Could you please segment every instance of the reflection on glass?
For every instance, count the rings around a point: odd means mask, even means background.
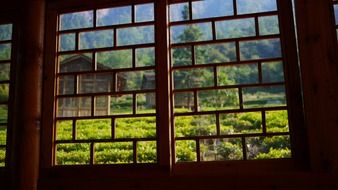
[[[216,38],[219,39],[223,39],[238,38],[254,36],[256,35],[255,28],[255,22],[254,18],[246,18],[244,19],[237,19],[231,20],[219,21],[215,22],[216,32]]]
[[[261,112],[247,112],[245,113],[237,113],[221,114],[219,118],[220,128],[220,132],[225,135],[232,134],[239,134],[258,133],[262,133],[262,116]]]
[[[278,82],[283,82],[284,80],[284,74],[283,63],[279,61],[280,62],[266,62],[262,63],[262,81],[267,83]]]
[[[119,118],[115,119],[115,137],[118,138],[155,138],[156,136],[156,117],[139,117],[135,118]]]
[[[277,111],[266,111],[265,115],[266,119],[266,130],[268,133],[285,132],[289,132],[288,115],[288,114],[287,110],[279,110]]]
[[[192,58],[191,47],[179,47],[175,48],[172,48],[171,51],[172,57],[171,61],[173,66],[177,66],[192,65]]]
[[[11,45],[10,43],[6,43],[4,44],[0,44],[0,61],[5,60],[10,60],[11,58]]]
[[[153,47],[149,47],[151,48],[139,48],[135,50],[136,58],[136,67],[154,66],[155,64],[155,48]]]
[[[245,108],[251,108],[266,107],[285,106],[286,104],[285,90],[284,86],[269,86],[267,87],[253,87],[243,88],[243,103]]]
[[[207,136],[216,135],[216,116],[214,115],[198,115],[194,116],[183,116],[175,117],[175,137],[183,137],[202,136]]]
[[[156,141],[139,141],[141,142],[137,142],[137,163],[156,163],[157,161],[157,146]]]
[[[185,69],[175,70],[173,74],[174,80],[174,89],[183,89],[194,88],[209,87],[214,85],[214,79],[213,68],[198,68],[194,69]]]
[[[2,41],[11,40],[12,38],[12,24],[1,24],[0,27],[0,41]]]
[[[113,81],[113,75],[111,74],[84,74],[78,76],[78,93],[91,93],[106,92],[110,92],[112,91]]]
[[[243,160],[242,143],[240,138],[230,138],[228,139],[201,139],[200,142],[200,160],[203,161],[216,161],[235,160]]]
[[[60,38],[60,42],[59,51],[70,51],[75,50],[75,34],[73,33],[69,33],[71,34],[61,34],[59,40]]]
[[[217,74],[217,82],[219,86],[233,85],[246,84],[251,84],[258,83],[258,68],[257,64],[246,64],[244,65],[240,65],[224,66],[218,67]]]
[[[76,123],[76,139],[79,140],[99,139],[110,139],[112,134],[111,129],[112,131],[111,124],[111,119],[90,119],[86,120],[77,120]]]
[[[281,56],[281,47],[280,40],[281,39],[278,38],[274,39],[261,40],[251,41],[244,41],[239,43],[241,60],[254,60],[259,59],[276,58],[280,58]]]
[[[178,92],[174,93],[174,111],[175,113],[180,112],[191,112],[195,110],[194,100],[194,96],[193,92]]]
[[[278,16],[263,16],[265,17],[260,17],[258,18],[259,26],[259,34],[262,35],[268,35],[279,34],[279,25]]]
[[[0,102],[7,102],[9,99],[9,84],[5,84],[7,83],[3,84],[0,84]]]
[[[75,94],[75,77],[73,76],[66,75],[64,76],[60,76],[58,79],[58,94],[60,95],[71,94]]]
[[[191,42],[203,41],[212,40],[212,30],[211,23],[200,23],[198,24],[194,24],[184,25],[174,26],[170,27],[171,41],[172,44],[180,43]]]
[[[69,98],[59,98],[58,101],[57,113],[57,117],[69,117],[86,116],[90,116],[91,114],[91,98],[89,97],[71,97]]]
[[[89,164],[90,160],[90,144],[88,143],[70,143],[68,144],[57,144],[56,147],[56,159],[55,164],[58,165],[85,165]]]
[[[203,64],[216,63],[220,63],[236,61],[236,47],[235,43],[222,43],[220,44],[199,45],[195,46],[195,56],[196,64]]]
[[[222,90],[207,90],[198,92],[198,106],[200,110],[198,111],[203,111],[222,110],[237,109],[239,108],[239,104],[238,89],[226,89]]]
[[[82,11],[84,12],[79,12],[63,14],[60,15],[60,30],[78,29],[82,28],[86,28],[93,27],[93,11]]]
[[[8,63],[1,63],[0,66],[0,81],[6,81],[10,79],[10,64]]]
[[[189,20],[189,4],[187,3],[178,3],[176,4],[171,4],[170,7],[170,20],[171,22],[178,21]]]
[[[88,32],[83,32],[79,34],[79,49],[91,49],[98,48],[113,47],[114,45],[114,30],[110,29],[112,30],[103,30]]]
[[[225,16],[232,15],[234,14],[233,5],[233,0],[205,0],[203,1],[192,1],[192,15],[193,19],[197,19],[208,18]]]
[[[122,68],[131,68],[132,66],[132,51],[131,49],[128,49],[124,50],[120,50],[108,51],[98,52],[97,55],[97,70],[106,70]]]
[[[122,24],[131,23],[131,6],[126,6],[122,7],[118,7],[102,9],[98,9],[97,12],[97,22],[96,20],[97,26],[102,26],[115,25]]]
[[[137,94],[136,97],[136,112],[137,114],[142,113],[155,113],[156,111],[156,100],[155,93],[146,93],[142,94]]]
[[[71,120],[60,120],[56,122],[56,140],[72,140],[73,134],[73,121]]]
[[[148,26],[145,26],[133,27],[117,29],[117,45],[119,46],[132,45],[143,44],[154,43],[154,26],[152,25]]]
[[[274,136],[272,137],[250,137],[246,138],[247,158],[247,159],[251,160],[260,159],[270,159],[287,158],[291,158],[290,141],[290,137],[288,136]]]
[[[133,146],[132,142],[116,142],[112,143],[95,143],[94,148],[94,157],[95,163],[93,164],[124,164],[133,163]]]
[[[92,58],[92,54],[90,53],[85,53],[83,54],[74,54],[60,55],[58,59],[59,61],[59,72],[61,73],[72,72],[89,71],[93,69]]]
[[[6,105],[0,105],[0,123],[4,124],[7,123],[8,115],[8,106]]]
[[[2,124],[0,124],[0,145],[6,145],[7,137],[7,126],[6,126]]]
[[[136,22],[140,22],[153,21],[154,19],[154,4],[152,3],[148,3],[150,4],[145,4],[135,5],[135,20]]]
[[[238,14],[243,14],[258,13],[263,12],[276,11],[277,9],[277,5],[276,0],[237,0],[237,10]]]
[[[175,152],[176,156],[176,162],[192,162],[197,161],[196,148],[196,141],[190,140],[176,140]]]
[[[150,90],[155,89],[155,74],[154,70],[148,70],[146,71],[136,71],[124,72],[120,72],[116,74],[117,78],[117,86],[116,84],[117,91],[123,91],[142,90]]]

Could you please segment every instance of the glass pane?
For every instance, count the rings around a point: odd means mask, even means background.
[[[98,52],[97,55],[97,70],[105,70],[123,68],[131,68],[132,66],[132,51],[131,49],[128,49],[124,50],[120,50],[110,51]]]
[[[131,142],[116,142],[114,143],[95,143],[94,148],[94,156],[95,164],[124,164],[133,163],[133,143]]]
[[[6,105],[0,105],[0,123],[7,123],[8,115],[8,106]]]
[[[237,113],[221,114],[219,119],[221,135],[222,134],[226,135],[231,134],[239,134],[258,133],[262,133],[262,116],[261,112],[247,112],[245,113]]]
[[[114,30],[110,29],[112,30],[103,30],[88,32],[83,32],[79,34],[79,48],[80,50],[85,49],[104,48],[107,47],[113,47],[114,45]]]
[[[0,81],[5,81],[10,80],[10,64],[8,63],[4,63],[6,64],[0,64]]]
[[[0,102],[7,102],[9,99],[9,84],[0,84]]]
[[[154,19],[154,4],[152,3],[147,4],[135,5],[135,20],[136,22],[140,22],[153,21]]]
[[[3,60],[10,60],[11,58],[11,44],[9,43],[5,43],[7,44],[0,44],[0,61]]]
[[[123,72],[117,73],[117,79],[121,82],[117,82],[117,91],[123,91],[142,90],[150,90],[155,88],[155,75],[154,70],[150,70],[146,71],[139,71]]]
[[[117,45],[119,46],[132,45],[143,44],[154,43],[154,27],[152,24],[151,26],[147,26],[131,27],[127,28],[117,29]]]
[[[196,146],[196,141],[190,140],[176,140],[175,155],[176,153],[176,162],[190,162],[197,161]]]
[[[207,136],[216,135],[216,116],[214,115],[197,115],[193,116],[183,116],[175,117],[175,137],[181,137],[200,136]]]
[[[135,118],[119,118],[115,119],[115,137],[118,138],[155,138],[156,136],[156,117],[139,117]]]
[[[86,28],[93,27],[93,11],[84,11],[82,12],[78,12],[65,14],[61,14],[60,17],[60,30],[66,30],[73,29]]]
[[[252,137],[246,138],[247,155],[247,159],[270,159],[287,158],[291,158],[291,154],[290,137],[288,136],[274,136],[272,137]]]
[[[194,96],[193,92],[179,92],[181,93],[176,92],[175,94],[174,92],[174,111],[175,113],[180,112],[191,112],[195,110],[194,101]]]
[[[87,53],[83,54],[74,54],[60,55],[59,58],[59,72],[62,73],[71,72],[90,71],[93,69],[92,58],[92,54],[90,53]]]
[[[61,34],[59,38],[60,40],[59,52],[60,51],[70,51],[75,50],[75,45],[76,39],[75,39],[76,37],[74,33],[69,33],[71,34]]]
[[[185,69],[175,70],[173,74],[174,78],[174,89],[181,89],[194,88],[209,87],[214,85],[214,75],[213,68],[203,68],[199,69]]]
[[[202,45],[195,46],[195,56],[196,64],[201,64],[218,63],[222,63],[236,61],[236,47],[235,43],[224,43],[220,44],[216,44]]]
[[[0,167],[4,167],[5,165],[6,152],[6,148],[0,148]]]
[[[272,82],[283,82],[284,80],[284,74],[283,63],[281,62],[264,62],[266,63],[262,63],[262,81],[267,83]]]
[[[272,11],[276,11],[277,9],[277,7],[276,0],[237,0],[237,8],[238,14],[246,14],[255,13]]]
[[[259,17],[258,22],[259,20],[259,34],[262,35],[268,35],[279,34],[279,25],[278,16],[266,16],[262,17]]]
[[[230,139],[201,139],[200,142],[200,160],[203,161],[216,161],[235,160],[243,160],[242,143],[240,138],[232,138]]]
[[[270,107],[279,106],[284,106],[286,105],[286,101],[285,92],[284,86],[269,86],[267,87],[253,87],[243,88],[243,103],[245,108]]]
[[[170,29],[171,38],[170,39],[172,44],[190,42],[205,41],[212,40],[212,30],[211,23],[200,23],[198,24],[192,24],[186,25],[172,26]]]
[[[110,115],[115,115],[128,114],[132,114],[133,106],[133,96],[131,95],[121,95],[119,96],[111,96],[110,102],[111,103],[107,105],[110,105]]]
[[[266,130],[268,133],[283,132],[289,132],[288,115],[288,114],[287,110],[282,110],[278,111],[267,111],[266,114]]]
[[[219,86],[234,85],[247,84],[251,84],[258,83],[258,79],[259,77],[258,72],[258,68],[257,64],[248,64],[244,65],[240,65],[226,66],[218,67],[217,74],[217,81]]]
[[[276,39],[261,40],[251,41],[241,42],[239,43],[240,49],[241,60],[252,60],[259,59],[276,58],[280,58],[281,56],[281,48],[280,39],[278,38]]]
[[[73,143],[71,144],[57,144],[56,147],[56,165],[84,165],[89,164],[90,160],[90,144],[88,143]]]
[[[338,25],[338,4],[336,4],[335,6],[334,4],[334,9],[335,15],[336,25]]]
[[[0,26],[0,41],[2,41],[11,40],[12,38],[12,24],[3,24],[1,25]]]
[[[171,22],[178,21],[189,20],[189,4],[187,3],[179,3],[177,4],[171,4],[170,7],[170,20]]]
[[[172,48],[171,51],[172,57],[171,62],[173,66],[177,66],[192,65],[192,56],[191,47],[180,47],[176,48]]]
[[[200,110],[199,111],[223,110],[235,109],[239,109],[239,104],[238,89],[226,89],[222,90],[214,90],[202,91],[198,92],[198,106]]]
[[[140,48],[136,49],[135,54],[136,52],[136,67],[154,66],[155,64],[155,48],[153,47],[149,47],[151,48]]]
[[[83,75],[79,75],[78,78],[78,93],[93,93],[106,92],[110,92],[112,91],[113,83],[113,75],[111,74],[85,74]]]
[[[75,77],[73,76],[66,75],[64,76],[60,76],[58,79],[58,94],[61,95],[71,94],[75,94]]]
[[[122,24],[131,23],[131,6],[125,6],[123,7],[118,7],[102,9],[98,9],[97,12],[97,20],[96,22],[97,26],[102,26],[115,25]]]
[[[112,134],[111,129],[112,131],[111,123],[111,119],[91,119],[89,120],[77,120],[76,123],[76,139],[79,140],[99,139],[108,139],[112,138]]]
[[[193,19],[209,18],[216,17],[232,15],[234,14],[233,5],[233,0],[206,0],[202,1],[192,1],[192,15]]]
[[[72,140],[73,134],[73,121],[71,120],[67,120],[63,121],[57,121],[56,124],[56,140]]]
[[[148,113],[155,113],[156,111],[156,100],[155,93],[147,93],[143,94],[137,94],[136,97],[136,110],[137,114]]]
[[[69,117],[86,116],[90,116],[91,114],[91,98],[89,97],[78,97],[80,98],[74,97],[70,97],[72,98],[59,98],[58,101],[57,113],[57,117]]]
[[[137,163],[156,163],[157,161],[157,146],[156,141],[140,141],[142,142],[137,142]]]
[[[0,124],[0,145],[6,145],[7,137],[7,126]]]
[[[216,38],[219,39],[223,39],[238,38],[254,36],[256,35],[255,26],[255,22],[254,18],[244,18],[246,19],[242,19],[228,20],[215,22],[216,32]]]

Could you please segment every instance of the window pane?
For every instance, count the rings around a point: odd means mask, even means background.
[[[173,66],[177,66],[192,65],[192,56],[191,47],[180,47],[176,48],[172,48],[171,51],[172,57],[171,61]]]
[[[8,119],[8,106],[6,105],[0,105],[0,123],[7,123]]]
[[[154,4],[152,3],[150,3],[148,4],[135,5],[135,18],[136,22],[137,22],[154,21]]]
[[[155,93],[147,93],[143,94],[137,94],[136,97],[136,110],[137,114],[146,113],[155,113],[156,111],[156,100]]]
[[[338,4],[336,4],[335,6],[334,4],[334,9],[335,15],[336,25],[338,25]]]
[[[73,136],[73,121],[71,120],[66,120],[62,121],[57,121],[56,126],[56,140],[72,140]]]
[[[96,98],[96,102],[95,113],[96,116],[118,115],[132,114],[133,108],[133,99],[132,95],[119,95],[117,96],[100,96]]]
[[[141,71],[123,72],[117,73],[117,79],[122,81],[119,83],[118,81],[117,86],[117,91],[123,91],[142,90],[150,90],[155,89],[155,74],[154,70],[150,70],[146,71]]]
[[[266,40],[262,40],[239,42],[240,50],[241,60],[254,60],[258,59],[275,58],[280,58],[281,56],[281,50],[280,39],[270,39]]]
[[[124,164],[133,163],[133,146],[132,142],[116,142],[112,143],[95,143],[94,148],[94,153],[95,151],[94,157],[95,163],[93,164]]]
[[[93,11],[84,11],[82,12],[78,12],[65,14],[61,14],[60,17],[60,30],[78,29],[83,28],[88,28],[93,26]]]
[[[57,116],[60,117],[67,117],[86,116],[90,116],[91,114],[91,98],[89,97],[78,97],[80,98],[74,97],[70,97],[72,98],[59,98],[58,101],[58,106],[57,111],[58,109]]]
[[[197,68],[195,69],[185,69],[175,70],[173,74],[174,80],[174,89],[183,89],[196,88],[209,87],[214,85],[214,78],[213,69],[211,68],[203,68],[199,69]]]
[[[7,137],[7,126],[2,124],[0,124],[0,145],[6,145]]]
[[[102,26],[115,25],[122,24],[131,23],[131,6],[126,6],[124,7],[120,7],[101,9],[97,10],[97,22],[96,20],[97,26]]]
[[[70,51],[75,50],[75,43],[76,39],[75,38],[75,34],[73,33],[69,34],[61,34],[60,37],[60,44],[59,51]]]
[[[216,32],[216,38],[219,39],[223,39],[238,38],[254,36],[256,35],[255,26],[255,22],[254,18],[248,18],[244,19],[238,19],[222,21],[215,22]]]
[[[60,76],[58,79],[58,94],[60,95],[71,94],[75,94],[75,77],[73,76],[69,76],[65,75],[67,76]]]
[[[89,71],[93,69],[93,58],[91,53],[87,53],[83,54],[74,54],[60,55],[58,59],[59,61],[59,72],[61,73],[72,72]]]
[[[195,56],[196,64],[201,64],[218,63],[222,63],[236,61],[236,47],[235,43],[221,43],[223,44],[219,44],[201,45],[195,46]]]
[[[248,64],[244,65],[240,65],[226,66],[218,67],[217,74],[217,81],[219,86],[233,85],[246,84],[251,84],[258,83],[258,79],[259,77],[258,72],[258,68],[257,64]]]
[[[216,135],[216,116],[214,115],[197,115],[195,116],[183,116],[175,117],[175,136],[178,137],[184,137],[203,136],[207,136]]]
[[[176,162],[192,162],[197,161],[196,146],[196,141],[190,140],[176,140],[176,146],[175,150],[176,156]]]
[[[156,118],[154,117],[138,117],[136,118],[119,118],[115,119],[115,137],[118,138],[155,138],[156,136]]]
[[[83,75],[79,75],[78,80],[78,93],[93,93],[106,92],[110,92],[112,91],[113,83],[113,75],[111,74],[85,74]]]
[[[272,82],[283,82],[284,80],[284,73],[283,62],[265,62],[263,63],[262,64],[262,81],[267,83]]]
[[[6,81],[10,79],[10,64],[8,63],[4,63],[6,64],[0,64],[0,81]]]
[[[278,16],[266,16],[262,17],[259,17],[259,31],[260,35],[268,35],[279,34],[279,27]]]
[[[190,42],[204,41],[211,40],[212,38],[212,32],[211,23],[201,23],[197,24],[193,24],[185,25],[173,26],[170,28],[171,38],[171,42],[172,44]]]
[[[11,44],[9,43],[5,43],[7,44],[0,44],[0,61],[3,60],[10,60],[11,58]]]
[[[270,107],[280,106],[284,106],[286,105],[286,101],[285,92],[284,86],[270,86],[268,87],[253,87],[243,88],[243,103],[245,108]]]
[[[187,3],[179,3],[177,4],[171,4],[170,7],[170,20],[171,22],[178,21],[189,20],[189,4]]]
[[[9,84],[0,84],[0,102],[7,102],[9,99]]]
[[[237,113],[221,114],[219,124],[220,122],[220,130],[221,134],[227,135],[230,134],[243,134],[258,133],[262,133],[262,116],[261,112],[248,112],[244,113]]]
[[[198,106],[200,110],[199,111],[223,110],[235,109],[239,109],[239,104],[238,89],[226,89],[222,90],[212,90],[200,91],[198,94]]]
[[[11,40],[12,38],[12,24],[1,24],[0,27],[0,41],[2,41]]]
[[[216,161],[235,160],[242,160],[243,158],[242,146],[241,139],[239,138],[232,138],[228,139],[201,139],[200,142],[200,151],[201,161]]]
[[[151,48],[140,48],[136,49],[135,54],[136,52],[136,67],[154,66],[155,64],[155,48],[153,47],[149,47]]]
[[[156,141],[140,141],[142,142],[137,142],[137,163],[156,163],[157,159],[157,154]]]
[[[255,13],[272,11],[276,11],[277,9],[277,7],[276,0],[237,0],[237,8],[238,14],[246,14]]]
[[[0,146],[0,167],[4,167],[5,166],[6,152],[6,148],[1,148]]]
[[[130,49],[126,49],[128,50],[120,50],[110,51],[98,52],[97,55],[97,70],[106,70],[122,68],[131,68],[132,66],[132,50]]]
[[[280,110],[278,111],[267,111],[266,114],[266,130],[268,133],[285,132],[289,132],[288,114],[287,110]]]
[[[233,0],[206,0],[202,1],[192,1],[192,15],[193,19],[209,18],[214,17],[233,15],[234,12],[233,7]]]
[[[83,32],[79,34],[79,49],[89,49],[98,48],[113,47],[114,45],[114,30],[102,30],[98,31],[88,32]]]
[[[196,106],[194,104],[194,94],[191,92],[177,92],[175,93],[174,94],[174,111],[175,113],[182,112],[190,112],[194,111]]]
[[[118,46],[133,45],[141,44],[154,43],[154,26],[150,25],[152,26],[129,27],[130,28],[117,29],[117,44]]]
[[[111,129],[112,131],[111,119],[92,119],[88,120],[77,120],[76,123],[76,139],[79,140],[102,139],[110,139],[112,138],[112,134]]]
[[[57,144],[56,147],[56,165],[80,165],[89,164],[90,158],[90,144],[88,143],[72,143],[70,144]]]

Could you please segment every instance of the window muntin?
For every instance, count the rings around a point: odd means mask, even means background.
[[[0,167],[4,167],[6,165],[5,160],[6,162],[7,139],[8,131],[9,123],[8,125],[9,103],[10,91],[9,91],[11,80],[10,75],[12,64],[13,66],[12,59],[12,34],[13,24],[2,24],[1,22],[0,27]]]
[[[287,158],[291,158],[286,92],[284,78],[284,59],[281,47],[282,41],[279,28],[279,14],[276,0],[263,0],[257,1],[245,0],[229,1],[225,3],[216,3],[218,0],[207,0],[170,4],[170,40],[172,75],[173,114],[174,131],[173,144],[175,151],[175,163],[232,160],[241,160]],[[223,11],[208,11],[206,10],[223,9]],[[223,6],[219,9],[216,5]],[[199,4],[204,4],[201,6],[195,7]],[[195,16],[202,13],[202,16]]]
[[[54,144],[55,148],[54,165],[61,165],[124,164],[151,163],[157,163],[157,130],[156,105],[156,87],[155,58],[154,3],[149,3],[124,6],[60,14],[59,16],[57,64],[57,71],[56,76],[57,84],[55,113],[56,117],[54,126],[55,136]]]

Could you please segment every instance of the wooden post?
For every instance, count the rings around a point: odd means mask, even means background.
[[[14,151],[13,155],[15,162],[11,189],[26,190],[37,190],[39,167],[39,148],[41,111],[42,72],[43,56],[45,5],[44,0],[24,0],[20,2],[20,17],[18,35],[19,35],[18,52],[19,59],[18,59],[15,96],[16,98],[14,118],[14,134],[15,138]]]
[[[338,127],[338,72],[337,49],[337,42],[334,27],[334,20],[332,12],[330,0],[296,0],[296,10],[299,47],[300,57],[300,61],[303,89],[305,117],[309,140],[310,158],[310,162],[312,170],[317,171],[338,171],[338,145],[337,141]]]

